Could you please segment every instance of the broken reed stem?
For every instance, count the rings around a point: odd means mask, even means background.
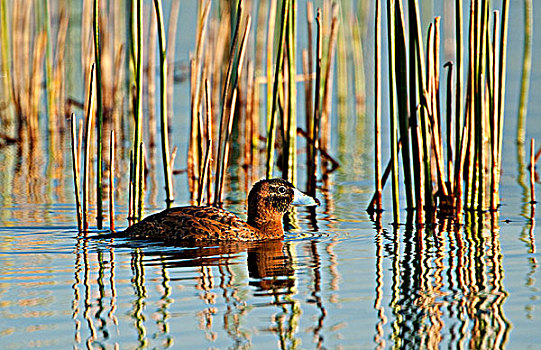
[[[83,180],[82,191],[82,207],[83,227],[83,231],[88,231],[88,218],[89,196],[88,192],[89,190],[89,178],[90,156],[90,145],[92,129],[91,125],[92,125],[94,106],[94,93],[95,85],[94,81],[95,69],[95,65],[92,63],[87,93],[87,101],[86,122],[84,136],[83,140],[84,146]]]
[[[102,175],[103,164],[102,149],[103,130],[102,91],[101,61],[100,36],[99,22],[100,18],[99,0],[94,0],[94,13],[93,18],[94,40],[95,66],[96,82],[96,108],[97,130],[97,154],[96,173],[97,219],[97,228],[102,230],[103,214],[103,198]]]
[[[73,175],[75,197],[78,231],[81,232],[83,230],[81,202],[79,188],[79,160],[78,143],[76,137],[75,115],[72,112],[70,120],[70,124],[71,134],[70,132],[71,140],[71,148]]]
[[[115,231],[114,202],[114,196],[115,190],[114,184],[115,162],[115,135],[114,130],[111,130],[110,139],[110,155],[109,178],[109,201],[110,231],[113,232]]]
[[[166,202],[166,207],[170,208],[174,200],[174,192],[170,159],[169,145],[168,110],[167,97],[168,93],[167,88],[168,67],[167,56],[167,52],[161,0],[154,0],[154,6],[156,14],[158,31],[160,60],[160,107],[161,135],[161,144],[163,169],[165,182]]]
[[[530,144],[530,189],[531,197],[530,203],[533,204],[538,203],[536,202],[535,189],[535,141],[532,137]]]
[[[282,23],[278,45],[278,50],[276,58],[276,65],[273,83],[272,104],[271,110],[267,112],[267,117],[270,123],[268,123],[267,138],[267,143],[266,148],[267,152],[266,169],[266,178],[268,179],[272,178],[274,162],[274,146],[276,134],[276,116],[278,108],[278,99],[279,81],[280,73],[283,67],[284,56],[283,52],[285,44],[286,32],[289,16],[290,0],[284,0],[282,4],[281,23]]]

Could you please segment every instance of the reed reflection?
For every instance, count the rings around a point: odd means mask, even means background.
[[[250,311],[265,307],[277,307],[277,311],[269,320],[269,330],[277,335],[277,341],[284,349],[297,342],[295,335],[301,311],[299,302],[294,297],[296,280],[294,276],[295,270],[292,261],[292,246],[289,242],[275,241],[252,243],[241,242],[216,246],[172,247],[153,246],[149,247],[131,246],[130,261],[131,279],[118,276],[117,265],[128,262],[116,262],[115,249],[130,247],[124,243],[112,242],[104,249],[99,242],[96,247],[89,246],[89,240],[81,237],[75,248],[75,271],[73,289],[72,313],[74,321],[74,347],[105,348],[113,341],[116,347],[120,342],[116,338],[130,336],[135,329],[136,339],[135,348],[171,348],[182,335],[172,333],[170,323],[173,318],[178,318],[179,307],[186,305],[175,302],[175,294],[183,289],[186,279],[182,274],[194,267],[197,275],[189,279],[195,282],[195,290],[199,292],[199,304],[189,306],[198,308],[194,315],[199,318],[199,327],[208,341],[214,342],[223,330],[237,348],[250,344],[252,334],[246,330],[245,320]],[[245,254],[248,274],[248,285],[253,288],[252,296],[258,298],[267,297],[265,302],[249,302],[241,281],[246,279],[242,274],[243,258]],[[117,302],[118,288],[125,288],[127,282],[133,291],[128,297],[130,306],[119,313]],[[154,291],[158,291],[158,301],[153,295]],[[313,295],[320,295],[317,287]],[[124,333],[127,326],[129,334]]]
[[[508,293],[503,289],[503,278],[502,255],[499,238],[499,227],[491,219],[492,213],[467,213],[467,225],[457,226],[454,221],[442,219],[438,226],[414,229],[408,225],[401,236],[399,228],[395,227],[393,238],[382,237],[392,242],[393,252],[389,255],[392,277],[390,306],[391,314],[382,306],[383,286],[382,252],[384,248],[380,231],[376,237],[376,283],[375,308],[378,313],[378,318],[374,340],[377,348],[383,348],[385,344],[383,333],[386,320],[390,317],[391,331],[387,338],[399,348],[439,348],[443,346],[462,348],[504,348],[506,343],[511,326],[502,309]]]

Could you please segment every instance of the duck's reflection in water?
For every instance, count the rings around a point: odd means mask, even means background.
[[[119,295],[117,291],[99,293],[99,299],[109,296],[127,297],[131,300],[128,314],[137,333],[138,348],[154,347],[169,348],[183,336],[174,329],[179,326],[171,321],[191,309],[199,320],[199,326],[207,340],[214,341],[220,332],[225,332],[237,348],[251,344],[253,325],[247,326],[243,319],[255,308],[275,307],[275,311],[269,314],[269,324],[262,330],[275,333],[280,344],[285,344],[293,335],[287,331],[295,328],[288,324],[294,323],[296,306],[291,297],[295,290],[295,281],[291,250],[288,242],[276,241],[260,242],[240,242],[216,245],[180,246],[161,246],[154,244],[118,242],[108,245],[106,251],[130,248],[131,277],[128,283],[132,286],[133,295]],[[76,322],[76,343],[86,342],[87,347],[99,347],[111,341],[118,344],[113,332],[108,328],[123,328],[127,324],[109,323],[109,318],[97,320],[92,317],[95,312],[93,305],[104,305],[105,300],[85,301],[83,315],[89,325],[101,324],[100,330],[90,326],[88,339],[80,338],[80,327],[78,311],[74,309],[74,318]],[[79,285],[86,286],[90,289],[97,282],[92,280],[93,264],[81,264],[81,261],[93,260],[94,253],[87,250],[87,246],[85,242],[80,247],[80,259],[76,262],[80,272],[74,285],[76,290],[74,305],[80,303]],[[109,270],[110,275],[128,281],[118,275],[127,273],[118,271],[118,266],[123,264],[118,261],[97,258],[107,253],[99,245],[96,254],[99,272]],[[186,300],[185,285],[195,281],[195,290],[199,292],[199,300],[181,304],[177,300]],[[250,294],[246,294],[246,280],[251,288]],[[117,252],[116,260],[123,260]],[[87,289],[87,297],[94,293]],[[111,300],[112,310],[117,308]],[[157,301],[155,291],[159,292]],[[245,272],[244,266],[248,271],[248,277]],[[90,272],[84,273],[81,268]],[[106,288],[103,283],[97,283]]]

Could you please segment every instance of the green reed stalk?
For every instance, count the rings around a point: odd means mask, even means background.
[[[78,146],[76,136],[75,116],[72,112],[70,120],[71,134],[70,132],[71,140],[71,149],[72,161],[73,175],[75,198],[76,207],[78,230],[80,233],[83,229],[82,216],[82,212],[80,196],[79,181],[79,159]]]
[[[498,129],[496,147],[497,147],[496,168],[496,181],[495,179],[496,187],[496,198],[493,207],[497,207],[499,204],[499,184],[501,176],[503,137],[504,107],[505,99],[506,73],[507,41],[509,10],[509,0],[504,0],[502,4],[502,9],[499,42],[499,56],[497,70],[499,85],[498,83],[497,114],[497,121]]]
[[[529,166],[530,174],[530,201],[531,205],[536,203],[535,188],[535,139],[532,138],[530,144],[530,168]]]
[[[2,73],[5,78],[4,93],[5,93],[4,97],[7,101],[11,101],[11,95],[12,91],[10,85],[12,80],[11,75],[10,63],[11,61],[11,40],[8,30],[8,20],[7,7],[6,0],[0,0],[0,33],[2,66]]]
[[[212,127],[212,107],[211,98],[212,100],[210,85],[209,80],[205,78],[206,114],[206,132],[208,144],[208,156],[209,160],[212,159],[213,148],[212,147],[212,138],[213,134]],[[211,197],[212,173],[211,169],[207,169],[209,170],[203,172],[203,176],[207,176],[207,204],[211,204]],[[200,186],[201,195],[203,192],[202,186]]]
[[[432,213],[434,205],[432,191],[432,174],[430,144],[431,144],[430,137],[428,116],[425,108],[417,108],[418,103],[417,100],[413,100],[413,92],[410,97],[410,106],[414,110],[419,110],[420,129],[417,133],[419,151],[420,157],[416,158],[421,160],[419,168],[419,182],[421,185],[418,190],[417,199],[423,204],[426,212]],[[425,64],[425,56],[423,46],[422,33],[420,19],[419,8],[417,0],[409,0],[410,27],[412,31],[411,36],[412,40],[410,52],[414,51],[415,55],[415,69],[409,73],[417,75],[416,83],[417,92],[416,96],[421,101],[427,88]],[[421,219],[418,213],[418,220]]]
[[[141,141],[139,147],[140,160],[139,169],[138,181],[139,181],[138,187],[139,193],[138,197],[137,210],[136,217],[137,215],[137,220],[141,220],[143,216],[144,206],[144,195],[145,189],[144,187],[145,183],[144,179],[145,157],[145,153],[144,142]]]
[[[397,135],[398,131],[396,107],[397,99],[397,91],[395,71],[394,67],[396,66],[396,56],[395,25],[396,27],[394,8],[395,4],[395,0],[387,0],[387,14],[388,36],[388,50],[389,78],[389,87],[390,133],[390,140],[392,167],[392,189],[393,211],[393,224],[398,225],[400,220],[399,205],[398,161]]]
[[[52,39],[50,23],[49,0],[44,0],[43,4],[44,16],[44,29],[47,40],[45,56],[45,82],[47,97],[48,112],[49,116],[48,124],[48,129],[49,133],[53,132],[55,124],[56,119],[54,113],[54,103],[55,99],[53,85],[52,51]]]
[[[377,211],[382,211],[382,193],[381,170],[381,6],[381,0],[375,0],[375,32],[374,36],[375,40],[374,61],[375,66],[374,73],[374,82],[375,88],[374,103],[375,125],[374,123],[375,155],[375,184],[376,206]]]
[[[94,0],[94,14],[93,18],[94,40],[94,47],[96,71],[96,106],[97,128],[97,162],[96,166],[97,196],[97,228],[102,230],[103,214],[103,199],[102,172],[103,166],[102,145],[103,133],[102,88],[101,65],[100,33],[99,21],[100,17],[99,0]]]
[[[85,131],[83,140],[85,152],[84,153],[83,173],[82,198],[83,230],[88,231],[88,217],[89,195],[88,193],[89,189],[89,178],[90,156],[90,147],[92,127],[91,128],[93,117],[94,105],[95,101],[94,96],[95,82],[94,84],[95,64],[92,63],[88,86],[86,120]]]
[[[161,132],[162,154],[162,159],[165,182],[166,200],[166,205],[168,209],[174,201],[174,192],[171,167],[170,162],[168,124],[167,83],[168,69],[166,45],[164,22],[163,23],[162,7],[161,0],[154,0],[154,6],[156,14],[158,31],[160,60],[160,110]]]
[[[424,180],[423,165],[422,161],[423,157],[422,144],[423,140],[418,123],[418,110],[417,106],[419,98],[419,87],[420,83],[417,72],[418,68],[418,64],[417,59],[418,55],[416,51],[418,34],[417,33],[416,12],[417,2],[413,0],[408,0],[408,7],[409,39],[409,112],[411,116],[410,120],[411,136],[411,143],[413,162],[413,176],[415,192],[415,197],[417,216],[417,223],[424,223]],[[380,59],[378,56],[376,60]]]
[[[140,175],[142,174],[142,155],[140,151],[142,142],[142,119],[143,81],[142,83],[143,69],[142,61],[143,59],[143,48],[142,33],[143,29],[142,14],[142,0],[136,0],[136,12],[134,28],[136,28],[136,67],[135,71],[136,75],[135,86],[136,93],[135,100],[135,122],[133,148],[133,159],[134,163],[132,177],[133,190],[132,191],[132,212],[136,221],[142,219],[139,215],[142,211],[140,205],[143,201]]]
[[[466,148],[468,155],[466,182],[465,193],[465,197],[466,207],[470,209],[474,206],[473,194],[474,186],[474,154],[475,130],[473,121],[475,108],[475,70],[475,43],[474,39],[475,29],[475,16],[473,2],[470,6],[469,37],[469,55],[468,62],[469,66],[467,88],[466,122],[468,125],[468,140]]]
[[[226,136],[224,140],[224,149],[222,165],[221,169],[224,171],[228,164],[229,154],[229,139],[231,134],[237,98],[238,89],[236,87],[231,98],[230,114],[227,121],[227,129],[225,130]],[[222,185],[217,189],[216,196],[218,199],[218,203],[223,203],[222,195],[223,191],[223,180]],[[223,179],[224,175],[223,173],[218,175]]]
[[[488,110],[486,103],[485,95],[487,63],[487,46],[488,44],[486,39],[488,35],[488,0],[483,0],[481,8],[480,19],[480,40],[479,69],[477,78],[478,82],[477,88],[478,90],[476,101],[476,115],[477,119],[476,124],[477,128],[476,137],[478,173],[478,211],[485,211],[485,184],[486,180],[485,169],[486,156],[484,140],[486,136],[486,118]]]
[[[235,82],[233,77],[235,68],[235,55],[237,50],[239,34],[240,24],[242,17],[243,10],[242,5],[242,1],[239,0],[237,12],[237,19],[234,31],[232,44],[230,49],[229,62],[223,89],[222,100],[222,106],[220,118],[220,122],[218,132],[218,147],[216,171],[215,194],[214,205],[217,206],[221,205],[221,199],[219,195],[223,180],[222,175],[224,172],[223,155],[225,128],[227,124],[228,110],[232,93],[235,88],[232,84]]]
[[[207,141],[207,145],[205,154],[204,159],[203,166],[201,172],[201,176],[199,180],[199,184],[198,189],[199,190],[198,197],[197,201],[198,205],[201,205],[203,200],[203,195],[208,176],[208,172],[210,161],[212,145],[212,139],[209,138]]]
[[[266,69],[267,91],[267,96],[266,100],[267,104],[266,108],[267,118],[267,130],[270,130],[270,125],[272,120],[272,116],[271,111],[272,111],[273,91],[273,84],[271,84],[273,77],[273,52],[274,44],[275,24],[275,20],[277,8],[277,0],[272,0],[274,1],[269,1],[269,9],[268,24],[266,50]],[[310,2],[307,4],[311,4]]]
[[[316,74],[315,83],[315,90],[313,115],[312,141],[309,147],[310,151],[309,152],[310,159],[308,159],[309,164],[308,165],[309,170],[308,179],[307,193],[314,197],[316,193],[317,161],[317,151],[319,148],[320,126],[321,106],[321,89],[319,88],[321,83],[322,55],[322,46],[321,19],[321,11],[318,7],[316,18],[316,26],[317,30],[316,39],[317,44],[316,49],[316,65],[315,70]]]
[[[284,156],[287,160],[287,164],[284,168],[286,172],[285,179],[289,180],[294,185],[296,185],[296,165],[297,161],[296,152],[296,142],[297,132],[296,111],[297,111],[296,104],[297,94],[296,85],[296,26],[296,0],[291,0],[288,4],[290,7],[288,15],[287,34],[287,40],[286,40],[288,59],[287,61],[288,65],[288,94],[287,98],[288,102],[287,123],[287,131],[285,143]]]
[[[521,85],[519,101],[519,112],[517,122],[517,143],[522,144],[525,142],[525,129],[528,103],[529,89],[530,84],[531,64],[532,30],[533,17],[532,6],[532,0],[524,0],[524,40],[523,55],[522,68]]]
[[[362,38],[362,31],[358,19],[355,17],[352,25],[353,47],[354,76],[355,92],[355,104],[356,106],[357,118],[360,118],[365,115],[366,95],[365,72],[364,53]]]
[[[339,20],[338,17],[338,7],[335,3],[332,8],[332,18],[329,38],[327,46],[326,55],[324,56],[325,62],[325,71],[322,96],[321,130],[320,143],[320,148],[326,152],[330,146],[331,133],[330,132],[330,121],[332,105],[331,101],[334,76],[334,63],[336,55],[336,51],[335,49],[337,40]],[[322,158],[322,168],[326,170],[327,168],[327,158]],[[324,172],[324,179],[327,175]]]
[[[453,130],[453,117],[457,117],[453,115],[453,71],[454,66],[452,60],[445,63],[444,67],[448,69],[447,74],[447,84],[446,107],[446,113],[447,151],[447,177],[451,185],[454,178],[454,160],[453,162],[454,153],[458,151],[458,150],[453,143],[454,140],[459,137],[458,135],[459,130]],[[451,193],[453,190],[453,185],[448,189]]]
[[[231,103],[228,99],[224,99],[224,105],[222,109],[222,116],[220,125],[220,129],[223,134],[222,154],[219,151],[218,158],[219,172],[217,172],[216,190],[215,197],[215,203],[222,204],[222,194],[225,170],[228,164],[229,148],[229,143],[231,135],[238,90],[238,80],[241,75],[244,64],[244,59],[246,51],[247,43],[251,26],[251,17],[248,16],[242,40],[240,46],[237,60],[235,61],[234,52],[232,54],[230,63],[234,62],[233,66],[229,65],[234,70],[234,74],[230,75],[231,79],[229,85],[232,89]],[[225,119],[227,129],[222,129],[223,114],[227,107],[229,114]],[[239,16],[242,14],[239,10]],[[222,136],[220,133],[220,137],[222,140]]]
[[[314,69],[313,60],[314,55],[313,48],[313,19],[314,21],[313,5],[311,1],[308,1],[306,10],[307,12],[307,50],[303,52],[303,65],[307,65],[304,72],[305,76],[305,92],[306,128],[307,135],[312,135],[313,123],[313,79],[312,74]],[[310,175],[310,170],[308,166],[308,178]],[[307,159],[311,159],[309,153]],[[308,144],[307,148],[309,151],[310,147]],[[304,55],[306,52],[306,60]]]
[[[276,65],[273,86],[272,106],[270,112],[266,113],[270,121],[267,132],[267,143],[266,148],[267,152],[266,169],[266,178],[271,178],[273,173],[274,159],[274,148],[276,129],[276,117],[278,106],[278,100],[279,80],[280,72],[282,68],[284,59],[283,51],[284,49],[288,22],[289,18],[290,0],[283,0],[282,5],[281,21],[282,25],[280,31],[280,36],[276,61]]]
[[[491,211],[496,211],[498,206],[499,191],[498,156],[499,158],[498,147],[500,134],[499,125],[499,87],[500,83],[499,78],[499,61],[500,41],[498,30],[500,26],[500,19],[498,11],[494,11],[493,22],[493,45],[492,70],[493,80],[492,82],[493,98],[492,102],[493,106],[493,110],[491,116],[492,135],[491,139],[492,155],[492,161],[491,170],[492,174],[490,208]]]
[[[110,227],[110,231],[113,232],[115,231],[115,227],[114,204],[114,197],[115,189],[114,185],[115,161],[115,135],[114,130],[111,130],[110,139],[110,148],[109,146],[110,154],[109,179],[109,205]]]
[[[464,125],[463,118],[464,111],[463,110],[463,59],[464,53],[463,40],[464,36],[463,29],[463,5],[462,0],[455,0],[455,41],[456,57],[455,61],[456,71],[456,82],[455,115],[455,152],[457,156],[461,143],[461,134],[460,130],[462,130]],[[457,173],[458,161],[455,161],[455,173]],[[462,179],[455,179],[455,188],[457,185],[456,181],[462,181]]]
[[[395,64],[392,66],[395,70],[396,86],[396,97],[399,127],[400,136],[402,143],[402,156],[407,206],[408,210],[412,210],[415,207],[413,197],[411,161],[410,156],[409,125],[408,96],[407,56],[406,47],[404,16],[402,5],[402,0],[397,0],[394,4],[394,18],[395,22],[394,26],[395,44]]]

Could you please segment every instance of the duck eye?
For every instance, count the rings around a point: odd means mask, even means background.
[[[279,188],[278,186],[278,193],[281,194],[285,194],[286,192],[286,188],[284,186],[280,186]]]

